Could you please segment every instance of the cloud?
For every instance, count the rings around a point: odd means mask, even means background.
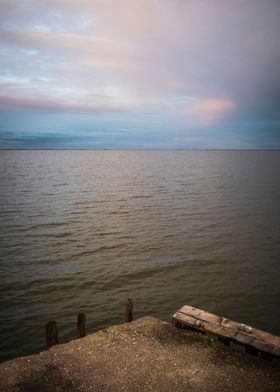
[[[149,121],[158,123],[158,128],[171,128],[188,130],[219,124],[253,121],[257,118],[269,121],[279,119],[280,107],[280,81],[279,72],[280,52],[278,47],[280,7],[280,1],[245,0],[214,0],[210,2],[199,0],[39,0],[0,0],[0,83],[2,107],[69,112],[114,112],[119,115],[114,126],[132,126],[131,110],[146,130]]]
[[[197,100],[190,103],[187,107],[185,112],[187,116],[193,117],[202,123],[206,124],[210,124],[218,122],[222,120],[235,109],[236,105],[233,101],[229,99],[224,99],[211,98],[207,99]]]
[[[41,110],[47,111],[72,112],[99,113],[106,112],[122,112],[128,110],[128,108],[120,105],[100,104],[92,104],[89,99],[88,102],[62,101],[61,99],[51,98],[53,99],[39,97],[35,98],[25,97],[16,97],[0,96],[0,107],[5,107],[18,109]]]
[[[279,32],[277,13],[280,9],[272,0],[268,6],[257,0],[248,0],[245,6],[241,1],[224,2],[216,0],[207,5],[203,2],[185,1],[119,0],[116,7],[116,1],[91,1],[83,0],[76,2],[71,0],[49,1],[24,0],[17,4],[11,1],[4,7],[2,30],[0,37],[2,45],[10,47],[15,51],[22,49],[36,51],[37,55],[50,63],[42,65],[40,72],[53,72],[53,65],[60,67],[70,63],[80,70],[81,75],[90,85],[92,80],[120,86],[136,97],[148,95],[159,96],[166,94],[178,95],[182,94],[203,98],[207,96],[226,95],[246,103],[248,92],[264,88],[262,80],[267,79],[269,71],[274,68],[279,55],[273,44]],[[20,73],[16,63],[11,66],[14,72]],[[85,24],[87,29],[78,27]]]

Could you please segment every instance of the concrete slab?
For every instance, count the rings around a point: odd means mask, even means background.
[[[37,355],[19,358],[0,364],[0,391],[42,392],[65,391],[167,391],[200,391],[234,391],[238,392],[259,391],[280,391],[280,367],[279,362],[268,362],[252,357],[247,354],[228,348],[204,335],[190,331],[179,330],[160,320],[149,317],[144,317],[133,322],[112,327],[92,334],[87,337],[56,346]]]

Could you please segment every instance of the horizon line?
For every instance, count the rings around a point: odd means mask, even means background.
[[[264,148],[255,148],[249,149],[239,148],[1,148],[0,146],[0,151],[280,151],[280,148],[274,149],[275,148],[270,149]]]

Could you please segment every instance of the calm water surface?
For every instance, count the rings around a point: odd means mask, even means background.
[[[280,251],[280,174],[280,152],[231,151],[0,151],[0,234],[1,252],[0,275],[1,279],[0,312],[1,359],[40,351],[45,347],[44,324],[53,318],[58,321],[60,341],[66,341],[74,337],[77,312],[86,312],[88,332],[122,322],[126,297],[133,297],[135,305],[135,316],[151,315],[169,321],[172,313],[185,304],[190,304],[280,335],[279,299],[280,295],[279,259]]]

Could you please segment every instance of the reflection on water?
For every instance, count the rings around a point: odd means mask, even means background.
[[[277,170],[280,166],[280,152],[191,151],[0,151],[1,204],[0,209],[1,225],[0,230],[1,252],[0,274],[1,278],[0,315],[1,359],[39,351],[44,347],[44,323],[52,318],[58,321],[60,340],[65,342],[75,335],[76,312],[86,312],[88,330],[94,330],[123,321],[124,302],[129,295],[135,300],[135,316],[152,315],[170,321],[171,314],[184,304],[189,304],[280,334],[279,310],[280,180]]]

